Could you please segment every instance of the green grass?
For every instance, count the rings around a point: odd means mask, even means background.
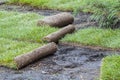
[[[118,55],[112,55],[114,56],[109,56],[103,59],[101,70],[101,79],[99,80],[120,80],[120,56]]]
[[[6,66],[12,68],[16,68],[15,62],[13,61],[14,57],[15,57],[21,54],[26,53],[33,50],[34,49],[43,45],[44,44],[32,43],[24,41],[19,41],[13,40],[2,38],[0,38],[0,65]]]
[[[31,13],[26,13],[26,14],[14,12],[15,13],[11,12],[7,13],[8,12],[2,11],[0,13],[0,37],[12,39],[17,40],[32,41],[38,42],[42,42],[41,38],[46,35],[52,32],[56,31],[56,29],[54,28],[52,28],[48,26],[42,26],[38,27],[36,24],[39,19],[43,17],[38,15],[39,14]]]
[[[66,37],[62,39],[62,42],[69,42],[81,44],[86,45],[99,46],[109,48],[115,48],[113,49],[117,48],[120,49],[120,29],[116,29],[114,30],[110,29],[106,29],[94,28],[85,28],[87,29],[82,29],[78,31],[71,35],[67,35]]]
[[[85,0],[34,0],[36,1],[32,0],[9,0],[10,2],[11,3],[24,4],[30,5],[36,7],[46,9],[52,9],[65,10],[75,10],[79,8],[81,5],[81,8],[85,8],[82,6],[85,4]]]
[[[96,0],[9,0],[9,3],[21,4],[25,4],[35,7],[45,9],[52,9],[63,10],[67,10],[76,11],[77,10],[86,11],[93,12],[90,10],[94,10],[94,8],[90,6],[95,4],[92,3],[95,3]],[[109,6],[114,6],[115,2],[119,1],[117,0],[99,0],[101,3],[106,4],[107,2],[107,6],[111,5]]]
[[[1,46],[0,51],[0,65],[7,66],[7,67],[16,68],[16,66],[13,60],[16,56],[30,51],[45,44],[46,43],[42,42],[42,38],[50,33],[51,33],[57,30],[57,28],[53,28],[48,26],[39,26],[41,27],[36,26],[37,21],[42,18],[44,17],[42,16],[37,15],[39,14],[31,13],[22,13],[14,12],[0,11],[0,48]]]

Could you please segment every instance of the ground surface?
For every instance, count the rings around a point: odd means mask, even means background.
[[[98,79],[100,65],[101,63],[101,59],[106,55],[113,52],[105,51],[98,51],[89,49],[81,48],[77,48],[69,46],[59,46],[59,50],[54,54],[56,55],[52,55],[46,58],[42,59],[34,64],[30,65],[27,67],[23,69],[18,71],[9,69],[2,67],[0,69],[0,80],[91,80]]]
[[[65,46],[59,45],[59,49],[55,54],[45,58],[23,69],[18,71],[16,70],[9,69],[4,67],[0,67],[0,80],[94,80],[98,79],[99,75],[100,66],[101,62],[101,60],[104,56],[114,52],[107,51],[95,50],[83,48],[72,47],[70,46]],[[28,12],[28,11],[32,12],[36,12],[43,15],[50,15],[55,14],[61,12],[59,11],[45,10],[40,10],[34,9],[30,7],[10,6],[6,5],[0,5],[0,10],[4,10],[24,12]],[[80,23],[89,22],[89,18],[90,14],[80,13],[76,16],[75,20],[75,24],[78,24],[78,27]]]

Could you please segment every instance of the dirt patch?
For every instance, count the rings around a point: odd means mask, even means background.
[[[23,69],[18,71],[16,70],[12,70],[7,68],[1,67],[0,68],[0,80],[94,80],[99,78],[99,76],[98,76],[100,72],[99,71],[101,63],[101,59],[108,54],[113,53],[113,52],[97,50],[95,50],[84,48],[80,48],[68,46],[63,46],[59,45],[59,50],[53,55],[49,56],[46,58],[42,59],[34,64],[32,64],[27,67]]]

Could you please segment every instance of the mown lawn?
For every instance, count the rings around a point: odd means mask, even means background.
[[[46,35],[56,30],[55,28],[52,28],[48,26],[42,26],[38,27],[36,24],[39,19],[43,18],[43,16],[39,16],[38,14],[32,13],[27,13],[23,14],[25,13],[10,12],[9,13],[5,11],[1,11],[0,14],[0,37],[12,39],[17,40],[31,41],[38,42],[42,42],[41,38]]]
[[[38,8],[47,9],[52,9],[65,10],[73,10],[79,7],[79,4],[82,4],[81,0],[9,0],[10,3],[25,4],[30,5]]]
[[[9,3],[20,4],[28,5],[39,8],[46,9],[52,9],[63,10],[78,11],[93,12],[91,11],[95,9],[93,8],[92,10],[92,7],[91,7],[96,0],[9,0]],[[107,3],[109,5],[114,6],[114,2],[115,3],[119,0],[99,0],[100,3],[106,4]]]
[[[42,38],[50,33],[51,33],[57,30],[57,28],[52,28],[48,26],[39,26],[39,28],[36,24],[39,19],[43,18],[43,16],[39,16],[38,14],[32,13],[22,13],[14,12],[0,11],[0,48],[1,46],[0,51],[0,65],[7,66],[7,67],[16,68],[16,66],[14,62],[13,61],[14,57],[16,57],[16,56],[30,51],[45,44],[46,43],[42,42]]]
[[[100,80],[120,80],[120,55],[114,55],[112,56],[107,56],[107,57],[103,59],[101,70],[101,73]]]
[[[16,68],[16,65],[13,59],[15,58],[13,57],[17,57],[16,56],[21,54],[26,53],[34,49],[35,48],[42,46],[44,44],[34,43],[24,41],[20,41],[3,38],[0,38],[0,65],[5,66],[12,68]]]
[[[99,46],[107,48],[120,49],[120,29],[113,29],[115,30],[111,29],[105,29],[97,28],[93,27],[95,28],[90,28],[82,29],[74,33],[75,34],[68,35],[60,41],[63,41],[61,42],[76,43],[86,45]]]

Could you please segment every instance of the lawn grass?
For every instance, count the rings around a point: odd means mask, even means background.
[[[21,54],[26,53],[33,50],[34,49],[43,45],[43,42],[42,44],[34,43],[23,41],[12,40],[10,39],[0,38],[0,65],[5,66],[12,68],[16,68],[16,65],[14,61],[13,62],[14,57],[15,57]]]
[[[112,56],[108,56],[102,60],[103,62],[102,61],[101,73],[100,80],[120,80],[120,55],[114,55]]]
[[[66,37],[61,40],[62,42],[75,43],[86,45],[98,46],[107,48],[120,49],[120,29],[113,29],[115,30],[109,29],[104,29],[92,27],[93,28],[90,28],[82,29],[78,31],[71,35],[67,35]]]
[[[93,12],[94,8],[90,6],[94,6],[93,5],[94,2],[95,4],[96,0],[9,0],[9,3],[20,4],[28,5],[39,8],[46,9],[50,9],[63,10],[67,10],[76,12],[77,11],[92,12]],[[114,6],[114,4],[119,0],[99,0],[98,4],[99,3],[107,4],[108,7],[110,4],[110,6]]]
[[[32,41],[38,42],[42,42],[42,40],[41,40],[43,36],[47,36],[46,35],[57,30],[56,28],[52,28],[48,26],[44,26],[46,27],[42,26],[38,27],[36,24],[39,19],[43,17],[44,16],[40,16],[37,14],[33,13],[29,13],[23,14],[25,13],[10,12],[8,13],[4,11],[1,11],[0,14],[0,37],[12,39],[17,40]]]
[[[39,26],[39,28],[36,24],[39,18],[40,19],[44,17],[34,13],[22,13],[14,12],[0,11],[0,48],[1,46],[0,51],[0,65],[9,67],[14,68],[16,68],[16,66],[13,60],[16,56],[21,54],[26,53],[32,50],[45,44],[47,44],[42,41],[42,38],[50,33],[51,33],[57,30],[57,28],[53,28],[48,26]]]
[[[73,10],[79,7],[80,3],[81,5],[85,3],[83,2],[84,0],[83,1],[79,0],[34,0],[36,1],[32,0],[9,0],[10,3],[24,4],[30,5],[34,7],[45,9],[52,9],[65,10]]]

